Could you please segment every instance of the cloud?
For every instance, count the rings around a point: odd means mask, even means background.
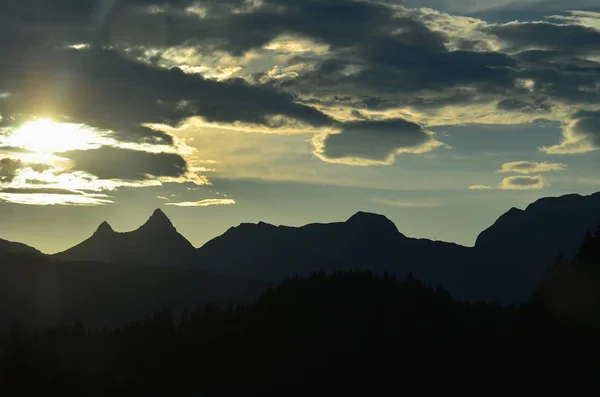
[[[537,190],[549,186],[549,184],[542,175],[537,175],[535,176],[513,176],[504,178],[499,187],[504,190]]]
[[[97,206],[101,205],[112,204],[113,200],[85,195],[62,194],[56,193],[4,193],[0,192],[0,202],[5,202],[17,204],[37,206],[58,205],[81,206]]]
[[[61,153],[59,155],[73,161],[71,171],[82,171],[102,179],[144,180],[159,177],[171,177],[175,178],[185,176],[188,171],[187,161],[177,153],[153,153],[133,150],[108,147],[103,147],[98,149],[88,150],[80,150]]]
[[[16,188],[11,188],[9,187],[0,189],[0,193],[17,194],[29,194],[27,195],[36,194],[49,194],[72,195],[85,195],[86,193],[79,191],[67,189],[53,188],[34,188],[30,187]]]
[[[391,199],[374,198],[371,200],[377,203],[395,207],[406,208],[431,208],[440,207],[440,204],[438,202],[420,201],[407,201]]]
[[[129,1],[57,0],[50,6],[42,0],[0,4],[0,74],[0,111],[3,127],[11,127],[40,114],[91,127],[115,141],[93,150],[63,153],[71,162],[71,170],[111,181],[162,182],[166,178],[207,183],[194,162],[194,154],[182,150],[181,126],[195,124],[197,146],[203,145],[201,131],[209,125],[258,133],[271,132],[312,134],[313,154],[324,162],[352,165],[390,165],[400,153],[424,153],[444,145],[427,129],[434,125],[473,123],[524,123],[539,118],[564,121],[568,115],[577,115],[565,130],[563,143],[544,149],[547,153],[586,152],[598,146],[597,136],[582,109],[592,112],[600,103],[600,64],[597,60],[599,31],[592,27],[598,15],[573,13],[559,23],[537,22],[498,24],[432,10],[407,8],[411,2],[330,0],[269,0],[248,2],[243,0],[133,0]],[[480,10],[489,10],[493,5],[490,0]]]
[[[496,189],[496,187],[487,185],[471,185],[473,186],[469,186],[469,190],[492,190]]]
[[[509,22],[511,23],[492,25],[482,29],[496,35],[510,52],[534,49],[551,50],[568,50],[572,53],[578,53],[587,54],[600,52],[600,31],[586,26],[571,24],[559,24],[548,22]]]
[[[12,182],[17,175],[20,169],[22,169],[23,165],[22,161],[16,159],[8,158],[2,158],[0,161],[0,182],[6,183],[7,182]]]
[[[186,1],[170,2],[170,7],[161,12],[150,13],[145,9],[135,5],[124,4],[111,17],[112,32],[105,37],[112,43],[131,46],[171,47],[187,43],[192,43],[199,46],[211,45],[234,54],[242,54],[254,48],[259,48],[270,42],[273,38],[286,34],[293,34],[328,43],[336,47],[347,47],[363,37],[387,31],[393,27],[397,19],[389,7],[373,2],[360,2],[344,0],[322,1],[308,0],[300,2],[292,0],[268,0],[261,2],[246,2],[238,0],[201,1],[199,2],[202,13],[184,12],[192,2]]]
[[[557,163],[539,162],[517,161],[503,164],[501,169],[496,172],[503,173],[512,173],[531,174],[565,170],[568,167],[564,164]]]
[[[231,199],[206,199],[201,201],[193,202],[174,202],[166,203],[164,204],[170,206],[189,207],[202,207],[218,205],[232,205],[236,204],[235,200]]]
[[[41,181],[36,181],[32,186],[12,187],[4,187],[0,188],[0,202],[40,206],[49,205],[65,205],[92,206],[109,204],[113,203],[112,199],[107,195],[101,193],[55,187],[39,186]]]
[[[596,111],[579,111],[573,115],[572,119],[563,129],[563,140],[559,144],[548,147],[541,147],[540,150],[550,154],[573,154],[584,153],[596,150],[600,147],[600,110]]]
[[[504,178],[498,186],[482,185],[474,185],[469,187],[470,190],[539,190],[549,186],[551,186],[544,177],[540,175],[536,175],[534,176],[513,176]]]
[[[531,113],[546,114],[552,111],[553,105],[547,101],[547,99],[537,97],[539,98],[516,99],[518,98],[502,99],[497,104],[497,108],[500,110],[511,111],[515,111],[523,113]]]
[[[434,139],[432,133],[426,132],[420,125],[401,119],[379,121],[368,120],[348,122],[341,124],[339,133],[320,136],[313,138],[314,154],[323,160],[328,162],[355,165],[379,165],[392,164],[395,160],[395,156],[401,153],[423,153],[443,145]]]

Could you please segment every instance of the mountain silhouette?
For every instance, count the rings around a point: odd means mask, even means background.
[[[587,196],[573,194],[556,197],[542,198],[531,204],[524,210],[513,208],[501,216],[492,226],[485,230],[478,236],[475,247],[479,250],[504,256],[516,250],[522,258],[535,260],[552,261],[560,251],[566,256],[573,256],[587,231],[595,230],[600,220],[600,192]]]
[[[595,231],[600,219],[600,192],[587,196],[572,194],[556,197],[549,197],[540,199],[531,204],[524,210],[513,208],[498,218],[496,222],[478,236],[467,271],[469,279],[473,280],[470,291],[477,296],[484,296],[490,299],[516,301],[526,298],[544,276],[547,268],[553,263],[559,254],[569,258],[575,254],[583,238],[588,231]]]
[[[0,239],[0,253],[17,253],[38,254],[42,254],[41,252],[34,248],[27,245],[21,243],[8,241],[6,240]]]
[[[411,273],[420,279],[447,287],[458,299],[475,300],[495,300],[505,303],[516,303],[526,299],[559,253],[569,256],[573,254],[587,231],[595,229],[600,217],[600,193],[589,196],[571,195],[540,199],[523,210],[513,208],[499,218],[494,224],[479,235],[475,247],[466,247],[444,242],[410,238],[400,233],[390,220],[381,215],[359,212],[345,222],[325,224],[311,224],[301,227],[275,226],[261,222],[257,224],[245,224],[235,227],[196,250],[193,264],[205,269],[272,282],[276,282],[293,275],[305,276],[314,271],[329,271],[345,269],[366,269],[380,274],[386,271],[401,276]]]
[[[434,281],[441,281],[446,278],[449,269],[448,262],[459,264],[465,262],[469,249],[455,244],[408,238],[399,232],[393,222],[381,215],[359,212],[345,222],[322,224],[311,224],[301,227],[276,226],[261,222],[257,224],[244,224],[231,228],[221,236],[210,241],[196,251],[193,264],[205,269],[272,282],[294,275],[308,275],[315,271],[329,271],[346,269],[363,268],[379,273],[388,272],[403,275],[411,272],[419,277]]]
[[[400,276],[409,274],[436,285],[440,284],[452,292],[455,298],[469,300],[495,300],[505,303],[516,303],[526,299],[543,277],[547,268],[559,254],[569,257],[573,255],[586,232],[595,229],[600,219],[600,192],[589,196],[573,194],[557,197],[541,198],[523,210],[514,207],[498,218],[496,222],[478,236],[475,247],[466,247],[451,243],[411,238],[399,232],[395,224],[384,216],[365,212],[358,212],[346,221],[324,224],[310,224],[300,227],[276,226],[262,222],[240,224],[196,249],[179,233],[161,210],[156,210],[145,224],[135,231],[124,233],[115,232],[108,223],[103,222],[89,239],[66,251],[53,255],[52,259],[62,261],[89,261],[110,263],[190,267],[266,282],[277,282],[293,275],[305,276],[317,271],[364,269],[379,274],[387,272]],[[0,241],[0,253],[4,247]]]
[[[134,231],[122,233],[114,231],[112,227],[106,222],[102,223],[90,238],[75,246],[63,252],[52,255],[53,259],[64,261],[91,261],[124,264],[136,264],[169,266],[181,266],[194,251],[192,244],[181,235],[177,231],[169,219],[161,210],[157,208],[146,223]]]

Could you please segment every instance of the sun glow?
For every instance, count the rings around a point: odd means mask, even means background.
[[[72,150],[82,150],[94,148],[100,146],[102,138],[94,131],[79,124],[58,123],[48,119],[38,119],[24,124],[19,128],[13,131],[6,140],[5,143],[11,146],[18,147],[40,154],[49,154],[62,152]]]

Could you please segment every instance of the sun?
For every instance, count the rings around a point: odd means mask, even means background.
[[[12,132],[5,141],[6,144],[40,154],[49,154],[63,152],[73,150],[83,150],[92,148],[100,143],[98,135],[92,130],[80,124],[59,123],[49,119],[39,119],[27,122]]]

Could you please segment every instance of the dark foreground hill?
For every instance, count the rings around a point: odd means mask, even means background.
[[[78,396],[232,396],[303,396],[321,393],[328,395],[387,395],[394,390],[400,393],[423,395],[500,396],[550,396],[585,395],[598,386],[600,343],[597,338],[598,326],[578,327],[533,302],[518,308],[481,303],[469,304],[454,301],[445,290],[430,288],[413,278],[397,281],[390,277],[377,277],[365,272],[345,272],[332,275],[317,274],[307,279],[290,279],[264,293],[257,302],[249,306],[225,309],[209,305],[176,317],[168,310],[159,310],[144,320],[116,330],[90,331],[81,322],[35,334],[17,328],[0,346],[0,388],[12,397],[44,394]]]
[[[95,262],[81,262],[57,263],[40,256],[0,254],[0,329],[5,329],[17,320],[22,324],[38,328],[63,323],[70,323],[79,319],[94,327],[117,326],[139,319],[146,313],[160,307],[167,307],[179,314],[183,309],[193,309],[199,304],[215,303],[221,305],[244,303],[256,298],[265,287],[263,283],[230,276],[216,274],[199,269],[187,268],[167,268],[155,266],[120,265]]]

